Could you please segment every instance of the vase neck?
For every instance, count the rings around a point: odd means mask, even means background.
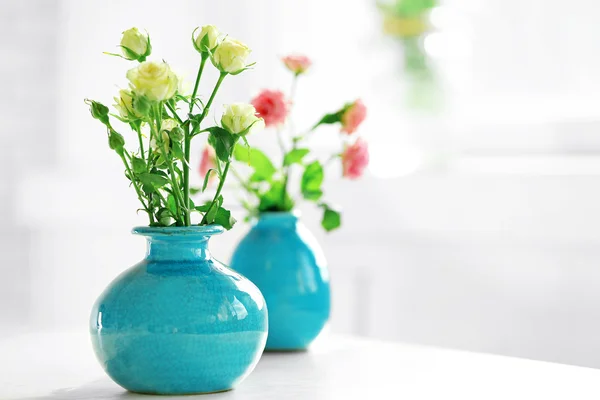
[[[146,257],[148,260],[159,261],[163,260],[176,261],[207,260],[212,257],[208,247],[208,242],[209,238],[189,240],[166,240],[149,237],[147,239],[147,250]]]
[[[297,212],[268,212],[260,214],[255,222],[255,229],[288,229],[292,230],[297,228],[297,226],[300,222],[300,214]]]
[[[191,227],[182,227],[152,228],[148,227],[136,228],[132,232],[145,236],[147,240],[147,248],[146,259],[154,261],[190,261],[207,260],[212,258],[211,254],[208,248],[208,243],[211,236],[222,232],[224,228],[213,226],[204,226],[202,227],[195,226]]]

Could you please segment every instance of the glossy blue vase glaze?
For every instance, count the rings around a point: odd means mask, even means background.
[[[261,214],[249,232],[242,240],[234,252],[231,263],[231,267],[253,281],[259,288],[265,297],[269,311],[269,333],[266,346],[267,351],[305,350],[322,330],[330,315],[330,293],[329,276],[324,255],[315,238],[299,219],[299,215],[295,213],[276,212]]]
[[[117,277],[104,291],[94,305],[90,320],[90,331],[95,353],[106,372],[116,383],[133,392],[171,395],[218,392],[232,389],[251,372],[257,363],[264,348],[267,336],[267,311],[264,299],[257,287],[244,277],[212,258],[207,246],[210,236],[221,233],[224,229],[219,226],[161,227],[137,227],[132,232],[147,237],[148,247],[146,258]]]

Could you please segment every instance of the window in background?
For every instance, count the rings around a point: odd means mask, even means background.
[[[479,164],[492,162],[488,169],[509,172],[551,172],[600,171],[600,164],[591,159],[600,148],[599,92],[600,46],[597,39],[599,27],[594,21],[600,13],[600,4],[589,0],[562,1],[514,0],[462,1],[450,0],[380,0],[382,44],[377,51],[396,53],[397,57],[376,82],[386,99],[383,103],[397,109],[386,124],[390,129],[379,130],[373,139],[375,159],[372,169],[377,176],[398,176],[423,168],[456,166],[480,170]],[[417,76],[406,68],[415,52],[417,61],[425,66],[424,72]]]

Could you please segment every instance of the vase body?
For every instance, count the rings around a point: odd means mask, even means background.
[[[261,214],[247,235],[243,238],[234,252],[231,263],[231,267],[245,276],[257,285],[265,297],[269,312],[269,333],[265,349],[273,351],[300,350],[306,349],[322,330],[329,317],[330,311],[330,291],[329,276],[324,255],[315,238],[299,219],[298,214],[292,213],[278,212]]]
[[[147,237],[148,251],[143,260],[120,275],[108,286],[95,303],[90,317],[90,332],[95,353],[106,372],[116,383],[133,392],[170,395],[217,392],[232,389],[253,370],[264,348],[267,336],[267,311],[264,299],[257,287],[247,279],[214,259],[208,249],[208,238],[224,230],[219,226],[194,227],[136,228],[133,232]]]

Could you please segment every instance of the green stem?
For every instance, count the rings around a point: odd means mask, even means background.
[[[145,160],[145,153],[144,149],[143,140],[141,133],[141,131],[138,127],[136,130],[138,137],[140,149],[140,155],[143,160]]]
[[[179,209],[185,214],[190,205],[183,202],[179,188],[177,184],[177,176],[174,169],[173,162],[172,158],[168,156],[167,152],[164,147],[164,143],[162,143],[162,137],[158,137],[161,133],[161,115],[162,107],[159,103],[155,108],[156,127],[154,132],[159,143],[160,150],[167,164],[169,171],[171,180],[172,192],[175,198],[177,207]],[[185,225],[185,218],[180,221],[181,214],[179,211],[176,220],[177,222]]]
[[[176,111],[170,103],[166,102],[166,107],[172,112],[173,116],[178,122],[181,126],[183,123],[183,122],[179,116],[178,115]]]
[[[133,173],[125,156],[124,152],[119,152],[119,155],[122,160],[124,164],[133,186],[140,201],[143,207],[147,213],[149,218],[150,224],[154,223],[153,215],[148,206],[143,200],[143,196],[136,182],[135,182]]]
[[[287,189],[289,178],[290,170],[290,166],[284,167],[283,168],[284,181],[281,199],[281,209],[283,210],[285,206],[285,201],[287,193]],[[290,91],[290,102],[292,108],[295,95],[297,84],[298,75],[294,75],[294,77],[292,81],[292,85]],[[290,127],[292,134],[292,151],[297,148],[297,142],[296,137],[293,136],[294,129],[291,114],[291,108],[289,112],[290,115],[289,119]],[[285,161],[285,150],[284,152],[283,159]],[[283,160],[282,165],[283,167]]]
[[[200,119],[200,123],[204,120],[208,113],[211,105],[213,101],[220,86],[227,74],[226,72],[221,72],[217,82],[214,88],[208,101],[205,106]]]
[[[231,161],[227,161],[225,165],[222,176],[220,178],[220,182],[214,197],[208,209],[204,215],[200,223],[200,225],[205,225],[206,223],[206,217],[211,210],[215,205],[219,196],[220,196],[222,190],[231,164]]]
[[[202,53],[201,57],[201,62],[198,71],[194,87],[190,101],[189,113],[191,113],[193,109],[194,102],[197,92],[205,64],[208,57],[208,53]]]
[[[186,207],[184,211],[185,217],[185,225],[190,227],[191,223],[191,213],[189,209],[190,185],[190,168],[189,164],[191,148],[191,136],[189,133],[189,127],[187,127],[184,132],[185,132],[184,141],[184,154],[185,164],[187,164],[183,166],[184,187],[183,188],[183,200]]]
[[[190,185],[190,168],[189,164],[191,149],[191,142],[192,136],[190,133],[189,124],[185,126],[184,135],[184,157],[185,163],[183,171],[184,179],[183,186],[183,200],[186,207],[184,212],[185,226],[191,226],[191,213],[189,209]],[[202,53],[202,59],[198,71],[194,87],[190,101],[189,114],[191,115],[193,108],[194,100],[196,96],[202,74],[207,58],[207,53]]]
[[[280,148],[282,152],[283,157],[285,157],[286,151],[285,144],[283,140],[282,131],[282,130],[278,128],[277,131],[276,129],[278,143]]]
[[[162,200],[163,203],[165,208],[167,207],[168,203],[167,201],[161,192],[157,190],[156,192],[161,200]]]
[[[177,176],[175,172],[172,160],[166,153],[165,149],[161,145],[161,150],[166,161],[171,179],[172,191],[177,204],[177,208],[186,213],[188,208],[183,202],[177,181]],[[180,222],[185,225],[185,218]],[[180,212],[178,216],[178,217],[182,217],[181,216]]]

